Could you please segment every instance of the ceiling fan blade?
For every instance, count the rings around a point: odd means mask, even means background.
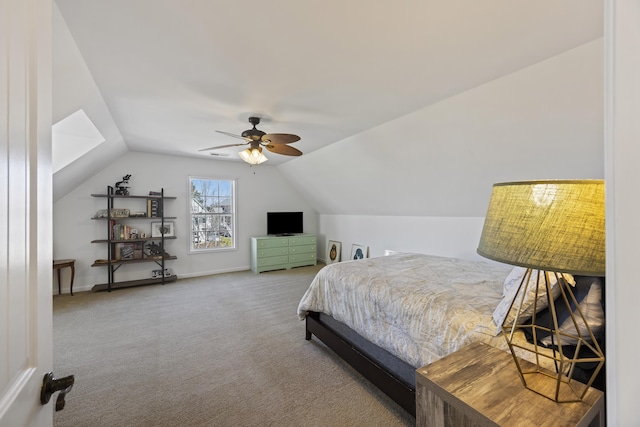
[[[218,149],[232,147],[245,145],[248,143],[242,143],[238,144],[230,144],[226,145],[218,146],[202,149],[198,150],[201,151],[205,151]]]
[[[225,135],[241,139],[248,141],[250,141],[250,139],[243,137],[243,136],[230,133],[222,131],[216,130],[216,132],[221,133]]]
[[[271,152],[278,154],[293,156],[299,156],[303,154],[301,151],[295,148],[288,145],[281,144],[275,145],[269,144],[264,147]]]
[[[287,144],[295,142],[301,139],[299,136],[291,134],[275,133],[271,134],[266,134],[262,136],[261,141],[266,144]]]

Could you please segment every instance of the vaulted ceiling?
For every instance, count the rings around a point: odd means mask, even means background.
[[[62,18],[55,31],[58,42],[54,54],[54,118],[55,122],[83,107],[110,143],[122,150],[211,158],[202,148],[239,142],[215,130],[239,134],[250,127],[246,119],[253,114],[263,118],[259,130],[301,135],[294,147],[309,153],[595,39],[602,37],[602,0],[551,0],[537,1],[491,0],[410,0],[373,2],[365,0],[236,0],[232,1],[192,0],[55,0]],[[80,85],[79,75],[89,76],[105,106],[98,109]],[[215,151],[224,159],[238,161],[238,147]],[[293,158],[269,153],[270,165]],[[69,43],[76,44],[80,62],[67,49]]]

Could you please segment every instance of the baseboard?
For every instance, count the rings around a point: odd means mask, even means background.
[[[244,271],[250,270],[250,266],[248,265],[246,266],[239,267],[224,269],[215,270],[204,272],[190,273],[184,274],[176,273],[179,279],[184,278],[191,278],[211,275],[218,274],[235,272]]]

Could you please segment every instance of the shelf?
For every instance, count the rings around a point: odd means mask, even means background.
[[[115,220],[156,220],[161,221],[163,217],[158,217],[136,216],[129,216],[127,217],[111,217],[108,219]],[[105,220],[109,218],[105,217],[93,217],[90,219],[95,220]],[[165,216],[164,219],[166,220],[170,220],[177,219],[177,217],[173,217]]]
[[[149,278],[147,279],[143,279],[127,281],[119,282],[113,282],[111,285],[111,290],[116,289],[134,287],[155,284],[163,283],[163,278]],[[92,288],[92,292],[105,291],[109,290],[109,284],[105,283],[106,284],[98,284]],[[177,275],[170,276],[164,277],[164,283],[173,282],[177,280]]]
[[[136,259],[120,260],[112,260],[111,265],[120,265],[137,263],[148,262],[162,262],[163,258],[160,257],[156,258],[150,257],[145,258]],[[106,262],[102,263],[98,263],[94,262],[90,267],[96,267],[107,266],[110,265]],[[164,256],[164,260],[173,260],[177,259],[177,256]]]
[[[113,243],[121,243],[142,242],[154,240],[160,240],[163,238],[161,237],[144,237],[146,238],[126,239],[115,240],[113,239],[110,240],[106,239],[100,239],[92,240],[91,243],[106,243],[110,242]],[[178,237],[174,236],[165,236],[164,239],[175,239]]]
[[[171,271],[166,268],[165,262],[169,260],[176,260],[178,256],[172,256],[164,252],[165,240],[178,238],[172,232],[168,235],[137,237],[141,234],[133,234],[134,238],[124,238],[130,235],[126,228],[134,229],[124,223],[139,220],[151,222],[152,228],[162,222],[170,226],[169,231],[173,229],[173,220],[178,218],[163,216],[164,210],[164,200],[175,200],[176,197],[164,196],[164,188],[157,194],[143,195],[122,195],[114,194],[114,187],[108,186],[105,194],[91,194],[91,196],[105,198],[107,202],[106,210],[101,210],[97,213],[105,212],[106,216],[90,218],[96,220],[110,220],[105,234],[106,238],[92,240],[91,243],[107,243],[105,259],[97,259],[90,267],[106,267],[108,278],[107,284],[94,285],[93,291],[105,290],[109,292],[113,289],[159,283],[163,283],[176,280],[177,276],[173,275],[162,278],[148,278],[119,282],[115,280],[115,274],[123,265],[152,262],[160,266],[162,272],[167,274]],[[143,212],[121,208],[114,208],[114,199],[137,199],[129,205],[140,205],[143,200],[147,210]],[[113,259],[121,257],[118,255],[125,255],[124,259]],[[130,258],[126,255],[136,255],[136,258]],[[122,249],[127,249],[127,252],[118,252]],[[147,216],[152,214],[161,216]],[[151,234],[157,234],[153,230]]]
[[[149,195],[145,196],[137,195],[118,195],[112,194],[114,195],[100,194],[91,194],[92,197],[105,197],[129,199],[162,199],[163,197],[163,196],[159,195]],[[176,196],[164,196],[164,197],[164,199],[176,199]]]

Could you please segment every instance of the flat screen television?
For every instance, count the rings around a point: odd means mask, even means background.
[[[303,233],[303,212],[267,212],[267,235],[290,235]]]

